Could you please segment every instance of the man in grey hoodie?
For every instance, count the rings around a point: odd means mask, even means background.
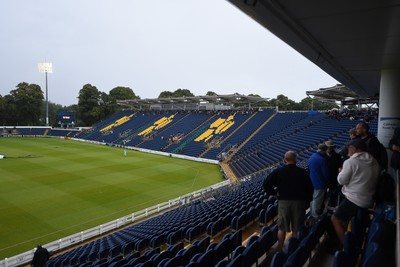
[[[367,145],[362,139],[354,139],[348,145],[348,153],[349,159],[343,163],[343,168],[338,175],[337,179],[339,184],[343,185],[342,192],[345,198],[340,204],[331,218],[332,223],[340,241],[343,244],[346,228],[351,218],[357,214],[358,210],[370,208],[374,201],[373,196],[375,192],[380,170],[378,162],[371,154],[367,152]]]

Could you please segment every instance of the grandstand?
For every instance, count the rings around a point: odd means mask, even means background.
[[[41,136],[64,137],[73,137],[77,134],[81,132],[79,129],[72,128],[68,129],[60,128],[54,128],[47,126],[14,126],[10,127],[4,126],[1,132],[0,136],[5,137],[14,136],[18,137],[29,136]]]
[[[345,143],[348,129],[354,126],[360,118],[345,118],[337,120],[322,113],[290,112],[285,113],[268,110],[254,110],[246,114],[234,109],[208,110],[195,103],[185,104],[185,99],[170,99],[158,104],[155,100],[125,101],[135,107],[143,104],[159,105],[150,111],[128,110],[116,114],[87,131],[74,133],[75,138],[97,143],[151,151],[190,158],[216,160],[221,153],[227,153],[222,165],[228,178],[239,181],[205,193],[193,200],[167,212],[117,231],[109,235],[102,235],[94,241],[79,245],[68,251],[63,251],[61,245],[53,251],[58,253],[49,262],[49,266],[254,266],[321,266],[318,258],[325,257],[331,260],[327,266],[395,266],[395,255],[399,256],[399,203],[379,203],[370,214],[359,214],[352,219],[343,249],[328,257],[324,253],[324,238],[329,230],[328,214],[324,213],[314,225],[287,242],[285,253],[273,253],[273,246],[276,240],[276,200],[261,190],[260,183],[271,169],[282,164],[281,158],[285,150],[294,149],[299,153],[302,166],[306,166],[307,159],[321,141],[331,139],[339,146]],[[371,120],[372,132],[377,134],[381,142],[386,141],[390,132],[385,121],[389,120],[397,125],[400,115],[398,102],[400,86],[398,36],[399,4],[395,1],[340,1],[328,2],[314,1],[306,2],[295,1],[229,0],[236,6],[360,96],[375,99],[379,96],[380,110],[379,117]],[[2,135],[50,135],[53,129],[31,129],[6,128]],[[12,266],[26,263],[32,256],[32,252],[1,261],[0,266]],[[397,225],[391,222],[392,205],[397,207]],[[157,129],[158,123],[167,119],[168,123]],[[170,136],[180,136],[173,142],[168,141]],[[204,99],[199,97],[194,99],[199,103]],[[55,130],[54,135],[63,135]],[[147,135],[138,135],[145,130]],[[397,253],[395,242],[397,233]]]
[[[119,146],[172,156],[212,161],[217,162],[219,154],[226,148],[230,148],[230,154],[223,162],[226,177],[233,181],[238,181],[201,194],[190,201],[182,201],[178,207],[152,218],[130,225],[125,218],[111,228],[115,232],[109,235],[101,234],[98,239],[80,246],[76,244],[75,238],[71,238],[75,248],[62,254],[62,246],[51,252],[59,254],[50,260],[48,266],[198,266],[225,265],[238,261],[248,266],[255,263],[264,266],[279,259],[272,253],[276,238],[276,198],[266,195],[261,186],[264,177],[274,168],[281,165],[284,152],[290,149],[294,150],[299,154],[300,164],[306,167],[309,156],[315,151],[318,144],[327,140],[333,140],[339,148],[347,141],[349,129],[364,118],[343,117],[339,119],[323,112],[277,112],[273,109],[256,110],[206,111],[140,111],[124,110],[99,123],[88,131],[52,129],[45,126],[34,130],[17,127],[10,129],[4,127],[3,131],[21,136],[32,135],[66,137],[113,146]],[[328,228],[327,214],[324,214],[313,228],[307,229],[308,234],[298,238],[299,248],[282,255],[286,262],[300,261],[304,264],[311,264],[318,254],[318,248],[322,244]],[[370,122],[372,131],[376,133],[378,121],[374,117]],[[367,256],[358,251],[357,260],[367,260]],[[13,266],[19,260],[7,259],[7,266]],[[169,137],[179,135],[179,140],[172,141]],[[367,228],[362,230],[365,235],[358,238],[367,238]],[[30,257],[16,257],[21,260]],[[67,242],[63,247],[72,246]],[[46,247],[54,249],[54,244]],[[383,220],[382,215],[376,216]],[[102,233],[108,232],[103,228]],[[379,209],[386,209],[383,205]]]

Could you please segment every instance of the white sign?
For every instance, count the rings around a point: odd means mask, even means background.
[[[395,129],[400,126],[400,118],[394,117],[381,117],[379,121],[378,139],[386,148],[393,134]]]

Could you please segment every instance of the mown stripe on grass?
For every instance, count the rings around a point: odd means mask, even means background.
[[[9,257],[35,247],[39,243],[47,243],[145,208],[213,184],[222,181],[218,166],[130,151],[125,158],[122,149],[59,139],[37,138],[0,138],[0,154],[16,157],[32,155],[31,157],[9,158],[0,161],[0,219],[1,223],[0,240],[0,258]]]

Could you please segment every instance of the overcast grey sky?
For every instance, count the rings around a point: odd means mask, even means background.
[[[156,0],[148,1],[126,0],[1,0],[0,5],[0,95],[7,95],[19,82],[38,83],[45,91],[45,75],[38,72],[38,63],[46,61],[53,63],[53,73],[48,75],[49,101],[64,105],[76,104],[79,91],[87,82],[107,93],[116,86],[131,87],[140,98],[155,98],[163,91],[174,91],[179,88],[186,88],[196,95],[205,95],[209,90],[221,94],[239,93],[247,95],[252,93],[269,98],[274,98],[281,93],[298,102],[306,96],[305,91],[336,85],[336,81],[228,2],[224,0]]]

